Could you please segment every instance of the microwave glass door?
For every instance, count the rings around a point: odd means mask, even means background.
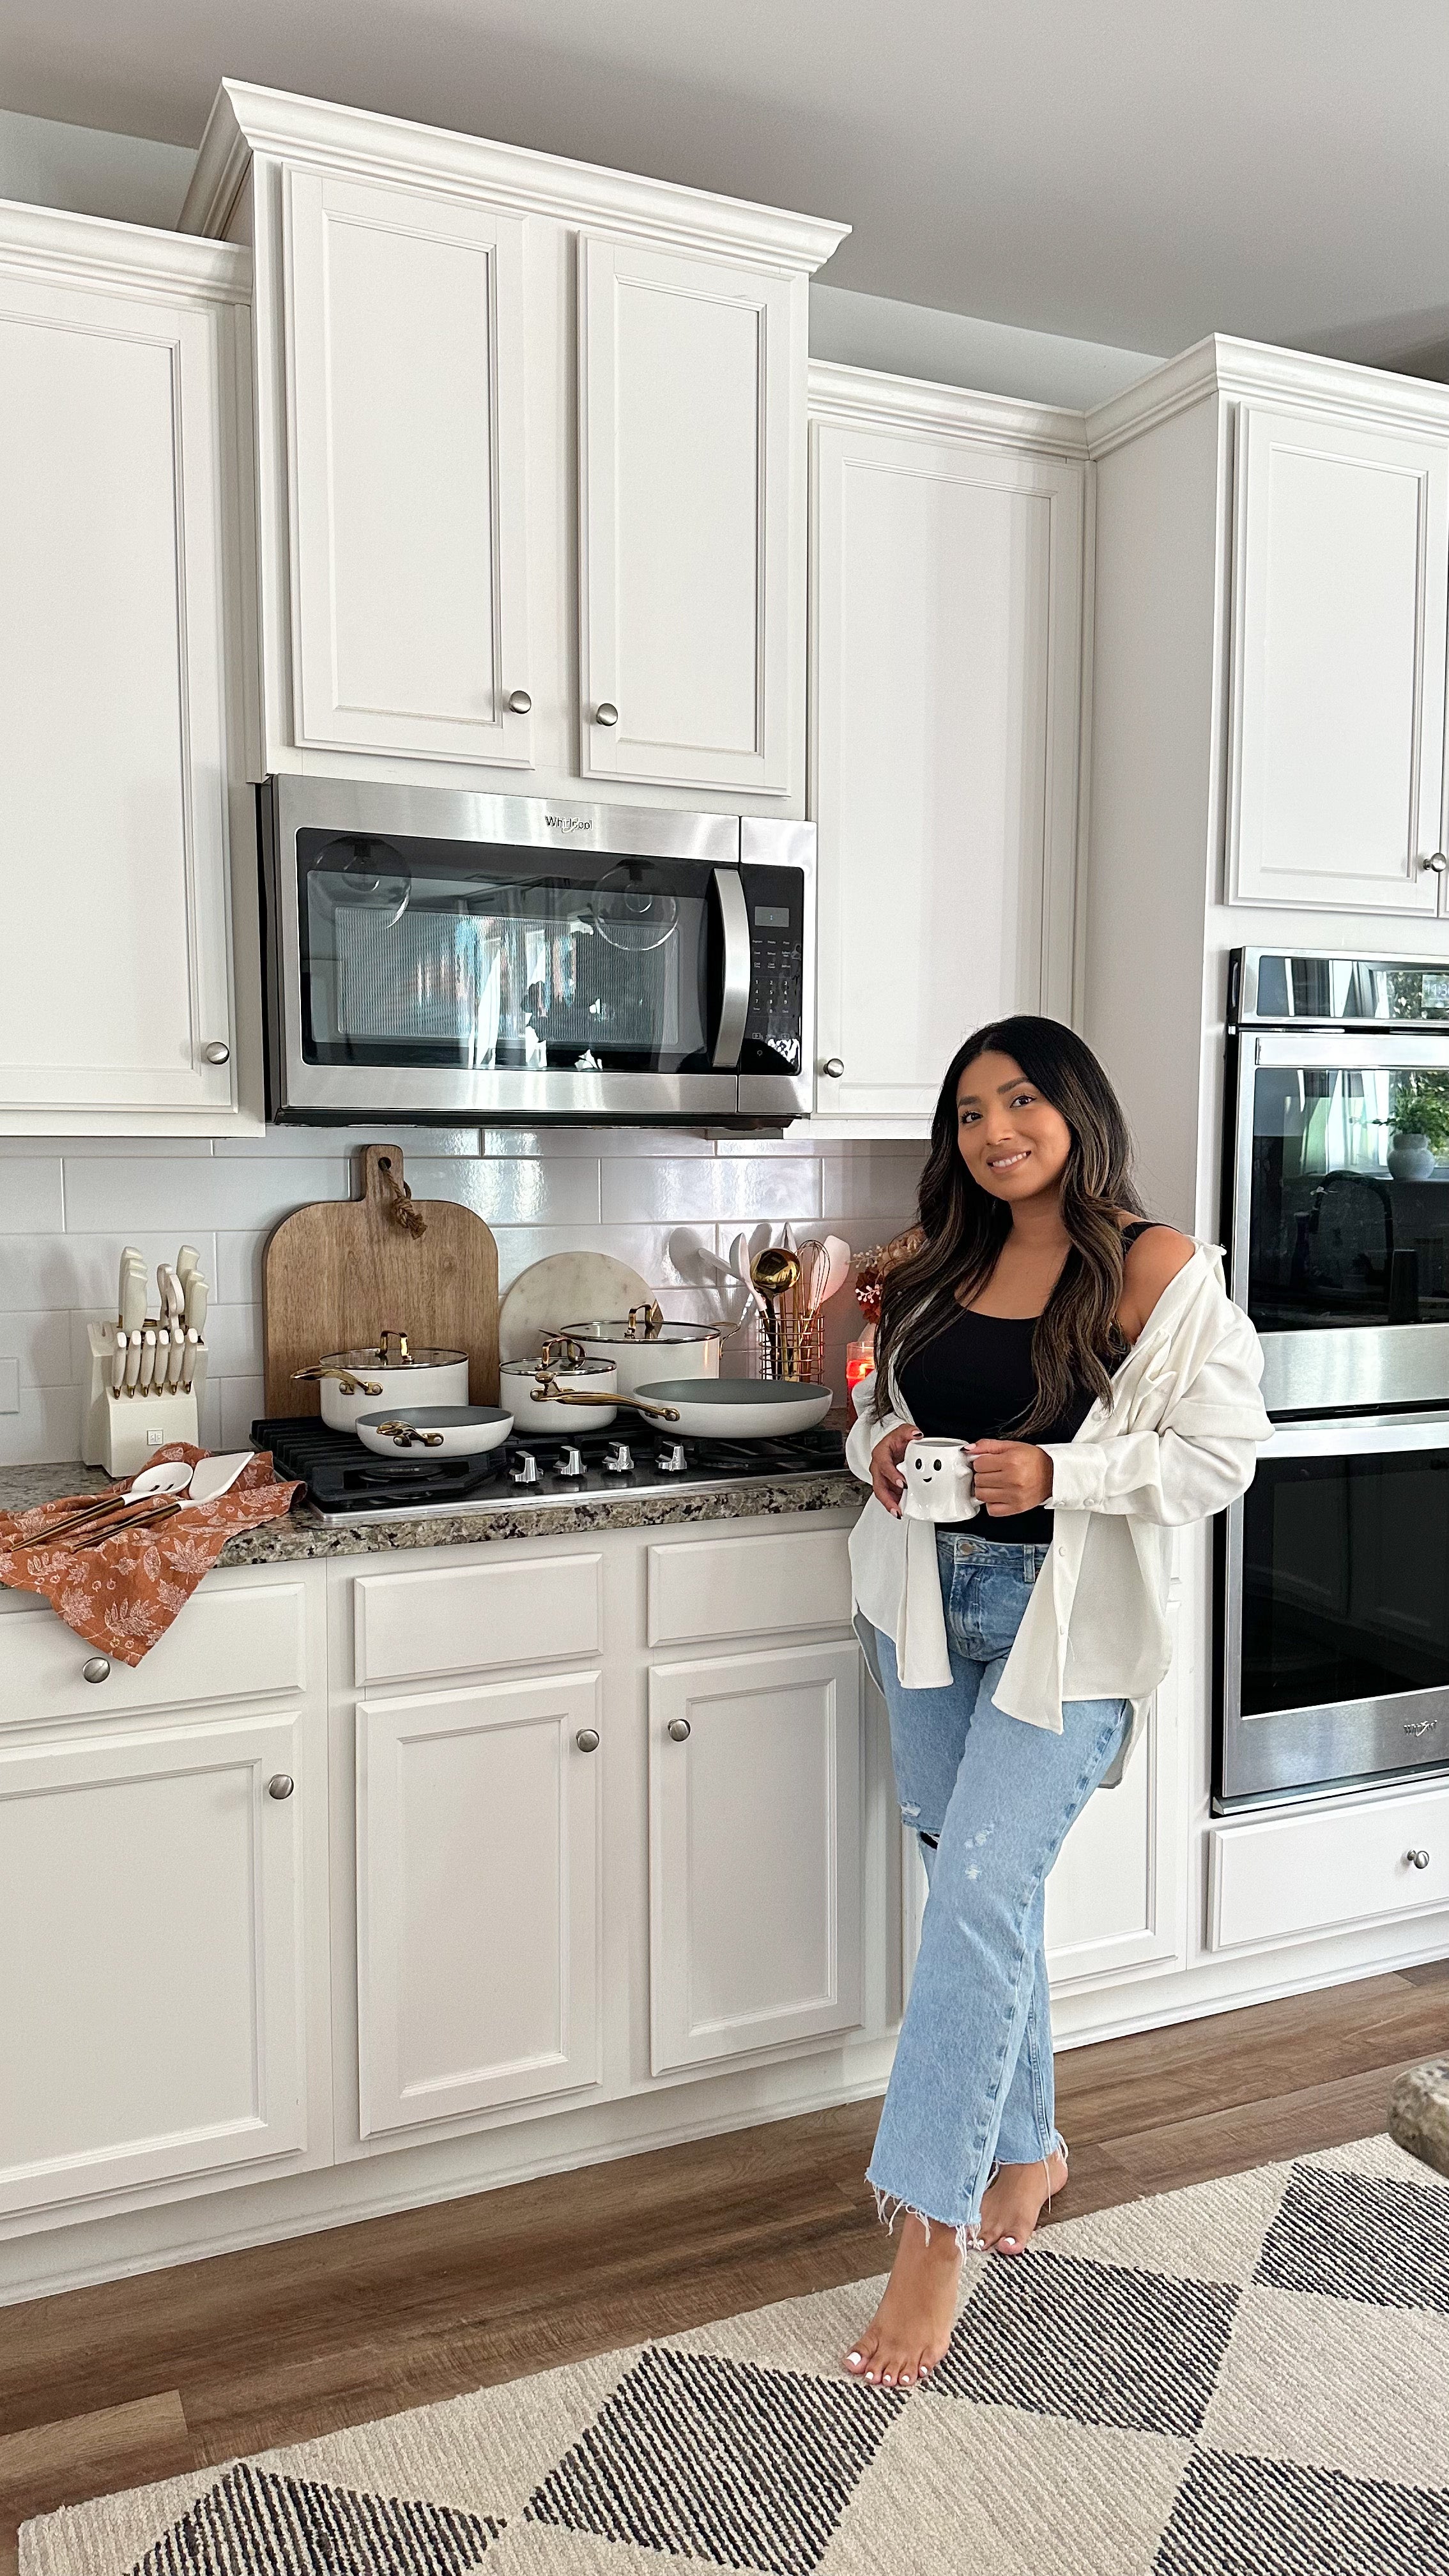
[[[304,1061],[319,1065],[463,1068],[469,1071],[709,1072],[723,984],[723,941],[715,870],[703,862],[301,829],[296,835]]]
[[[1230,1517],[1224,1712],[1220,1791],[1229,1798],[1366,1778],[1449,1759],[1449,1421],[1420,1418],[1401,1426],[1317,1422],[1283,1430],[1260,1458],[1253,1483]]]
[[[1247,1217],[1246,1305],[1256,1325],[1264,1333],[1449,1322],[1449,1067],[1259,1062],[1253,1071]]]

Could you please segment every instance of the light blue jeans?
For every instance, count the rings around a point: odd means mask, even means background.
[[[868,2174],[884,2216],[901,2207],[955,2229],[964,2248],[973,2241],[993,2163],[1031,2163],[1057,2148],[1050,2010],[1044,1943],[1045,1881],[1066,1834],[1112,1761],[1130,1717],[1129,1702],[1114,1699],[1066,1702],[1060,1735],[1002,1713],[993,1693],[1049,1549],[941,1531],[937,1543],[952,1681],[949,1688],[903,1689],[891,1638],[876,1630],[901,1814],[919,1838],[929,1884],[918,1959]]]

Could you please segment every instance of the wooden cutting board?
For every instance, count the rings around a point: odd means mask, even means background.
[[[487,1225],[470,1210],[447,1201],[412,1200],[406,1193],[402,1150],[378,1143],[360,1151],[362,1194],[358,1199],[310,1204],[281,1220],[266,1245],[263,1260],[263,1319],[266,1411],[272,1417],[320,1413],[318,1384],[293,1384],[293,1373],[332,1352],[376,1346],[384,1329],[406,1331],[412,1348],[435,1347],[466,1351],[470,1360],[469,1393],[473,1404],[498,1404],[498,1264],[496,1243]]]

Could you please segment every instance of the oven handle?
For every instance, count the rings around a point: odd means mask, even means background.
[[[751,974],[751,944],[747,904],[738,868],[715,867],[712,880],[720,908],[724,946],[724,970],[720,1010],[711,1059],[714,1069],[733,1070],[738,1068],[748,1014]]]
[[[1259,1450],[1260,1461],[1296,1457],[1405,1453],[1420,1450],[1449,1451],[1449,1414],[1442,1412],[1410,1415],[1382,1415],[1357,1418],[1318,1417],[1296,1421],[1275,1422],[1272,1438]]]

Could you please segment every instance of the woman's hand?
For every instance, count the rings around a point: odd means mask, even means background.
[[[1051,1494],[1053,1482],[1053,1461],[1043,1449],[1030,1443],[986,1439],[972,1445],[973,1492],[989,1516],[1007,1516],[1039,1507]]]
[[[881,1439],[871,1451],[871,1480],[873,1493],[890,1513],[899,1516],[905,1481],[899,1472],[899,1462],[911,1440],[918,1436],[915,1426],[909,1425],[897,1429]]]

